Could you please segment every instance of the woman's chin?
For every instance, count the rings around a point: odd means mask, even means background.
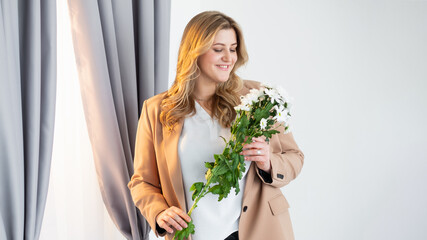
[[[229,77],[225,78],[220,78],[216,79],[216,82],[219,83],[224,83],[228,81],[229,79]]]

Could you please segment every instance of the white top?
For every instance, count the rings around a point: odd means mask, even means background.
[[[225,142],[220,136],[224,137],[228,142],[230,135],[230,128],[224,128],[218,123],[217,119],[212,119],[208,113],[196,102],[196,115],[185,118],[181,134],[178,145],[178,152],[181,163],[182,172],[187,208],[189,210],[193,204],[192,197],[192,193],[189,189],[194,182],[202,182],[206,183],[205,174],[207,169],[204,165],[204,162],[214,162],[214,154],[222,153],[225,146]],[[233,187],[228,197],[218,202],[218,195],[208,194],[198,202],[197,207],[192,213],[191,217],[195,226],[195,234],[191,236],[193,240],[211,240],[224,239],[233,232],[238,230],[238,222],[240,217],[243,194],[246,176],[250,163],[245,161],[246,167],[246,171],[239,183],[241,191],[236,196]]]

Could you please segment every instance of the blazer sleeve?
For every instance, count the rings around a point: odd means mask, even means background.
[[[280,133],[273,135],[269,142],[270,146],[270,159],[272,168],[270,176],[266,176],[267,173],[262,171],[256,166],[256,172],[259,177],[264,183],[278,188],[282,187],[286,185],[297,177],[301,170],[304,162],[304,155],[297,145],[291,132],[287,133],[284,133],[284,127],[282,126],[278,129]]]
[[[158,235],[165,235],[160,231],[156,231],[156,216],[169,207],[162,193],[160,183],[157,163],[153,139],[155,132],[155,128],[152,119],[157,119],[154,112],[150,113],[147,109],[147,103],[145,100],[144,102],[141,115],[138,124],[135,146],[134,167],[134,173],[128,185],[134,202],[150,225],[153,231]]]

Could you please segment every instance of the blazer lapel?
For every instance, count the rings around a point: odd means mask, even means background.
[[[178,154],[178,143],[181,133],[183,125],[183,119],[175,125],[174,130],[170,132],[170,131],[163,126],[163,142],[164,146],[163,149],[167,164],[171,182],[176,196],[180,204],[180,208],[187,212],[187,207],[185,201],[184,187],[183,183],[181,166]]]

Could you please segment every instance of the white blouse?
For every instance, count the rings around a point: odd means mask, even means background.
[[[225,146],[225,142],[220,136],[224,137],[228,141],[231,136],[229,128],[224,128],[218,123],[217,119],[212,119],[208,113],[195,101],[196,114],[190,117],[185,118],[181,134],[178,145],[178,152],[181,163],[182,172],[187,208],[189,210],[193,204],[192,193],[189,189],[194,182],[206,182],[205,173],[207,169],[204,165],[204,162],[214,162],[214,154],[222,153]],[[231,190],[229,196],[218,203],[218,195],[208,194],[198,202],[198,206],[192,213],[191,217],[195,226],[195,234],[191,236],[193,240],[211,240],[224,239],[233,232],[238,230],[238,222],[240,217],[243,194],[246,176],[250,163],[245,161],[246,167],[246,171],[239,183],[241,189],[238,195],[235,195],[234,189]]]

